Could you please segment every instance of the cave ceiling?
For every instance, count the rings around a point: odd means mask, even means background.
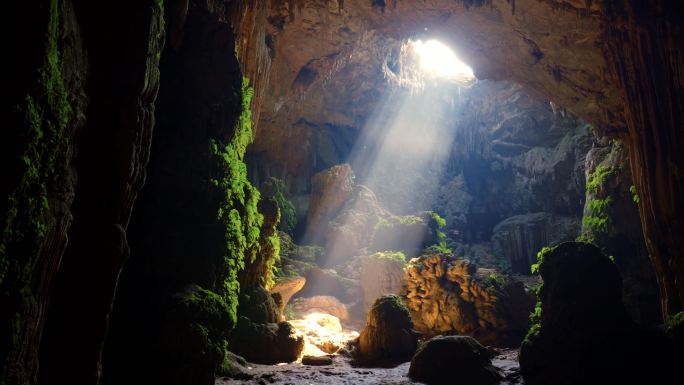
[[[601,31],[602,17],[599,4],[590,1],[518,0],[466,1],[441,0],[407,1],[334,0],[294,1],[271,1],[267,11],[268,29],[264,40],[272,61],[268,82],[262,98],[256,140],[251,152],[269,154],[270,160],[283,164],[293,174],[307,155],[307,145],[315,127],[330,126],[360,129],[389,84],[382,73],[382,63],[393,58],[402,42],[410,38],[437,38],[452,47],[463,60],[473,68],[478,79],[508,80],[521,84],[527,92],[540,100],[550,100],[598,127],[602,132],[619,133],[624,130],[623,101],[615,83],[607,74]]]

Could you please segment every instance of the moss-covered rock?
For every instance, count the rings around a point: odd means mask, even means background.
[[[261,324],[253,322],[245,317],[240,317],[237,325],[230,337],[229,350],[243,357],[250,362],[266,364],[273,364],[281,362],[291,362],[296,360],[300,355],[304,347],[304,340],[302,335],[296,335],[291,325],[287,322]]]
[[[359,335],[358,348],[356,359],[357,363],[363,365],[371,365],[390,366],[409,361],[417,347],[417,335],[412,331],[413,327],[408,309],[403,303],[400,297],[393,295],[384,295],[375,301],[367,317],[366,325]]]
[[[204,384],[213,382],[215,374],[224,361],[227,335],[234,325],[234,320],[231,316],[229,307],[220,295],[195,285],[190,285],[182,292],[174,295],[169,304],[168,313],[164,323],[160,325],[161,331],[159,338],[160,347],[159,352],[165,356],[156,358],[165,362],[169,368],[174,368],[174,380],[179,384],[196,382]]]
[[[437,336],[424,343],[412,359],[408,374],[411,379],[429,384],[452,384],[459,383],[477,385],[497,384],[502,377],[491,364],[490,355],[486,348],[471,337],[465,336]]]

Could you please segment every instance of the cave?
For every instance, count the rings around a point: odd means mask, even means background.
[[[7,128],[1,133],[3,236],[0,245],[0,384],[311,384],[387,383],[548,385],[681,383],[684,346],[684,96],[683,6],[674,0],[263,0],[144,0],[132,1],[32,0],[8,4]]]

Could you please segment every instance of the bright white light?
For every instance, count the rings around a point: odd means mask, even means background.
[[[426,42],[420,40],[412,42],[413,49],[418,56],[421,69],[428,74],[438,77],[463,79],[468,80],[474,79],[474,75],[472,69],[459,59],[449,47],[436,40],[429,40]]]

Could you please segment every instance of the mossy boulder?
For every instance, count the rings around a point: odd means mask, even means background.
[[[491,364],[490,352],[474,339],[468,336],[436,336],[423,344],[412,359],[408,374],[411,379],[429,384],[452,384],[459,383],[473,385],[485,385],[498,383],[501,376]]]
[[[296,360],[302,353],[304,346],[304,341],[303,336],[296,334],[291,324],[287,322],[258,324],[245,317],[240,317],[237,325],[229,339],[228,349],[233,352],[245,358],[247,361],[262,364],[273,364],[283,362],[291,362]]]
[[[673,344],[664,333],[641,329],[630,318],[622,302],[622,283],[616,265],[594,245],[580,242],[567,242],[543,251],[538,269],[544,284],[538,292],[540,302],[535,310],[534,323],[521,347],[520,358],[521,371],[528,385],[541,384],[666,383],[670,372],[675,368]]]
[[[270,293],[267,290],[260,286],[254,286],[254,287],[242,289],[240,297],[238,312],[239,315],[249,318],[252,322],[259,323],[271,323],[278,322],[279,318],[279,311],[278,307]]]
[[[367,317],[366,325],[359,335],[358,348],[356,360],[358,364],[365,365],[392,366],[410,360],[417,347],[417,335],[412,331],[413,327],[408,309],[397,295],[384,295],[375,301]]]
[[[224,360],[226,341],[228,334],[235,323],[235,319],[231,317],[231,313],[229,307],[219,295],[196,285],[190,285],[182,292],[172,296],[165,321],[160,327],[161,331],[161,337],[158,341],[161,345],[159,351],[166,356],[161,358],[173,371],[177,383],[197,383],[202,384],[213,383],[215,374]]]

